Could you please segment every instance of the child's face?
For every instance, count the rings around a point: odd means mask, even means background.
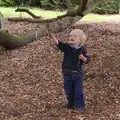
[[[69,37],[69,43],[74,45],[78,45],[81,44],[80,36],[78,32],[79,31],[74,31],[76,30],[72,31],[71,30]]]

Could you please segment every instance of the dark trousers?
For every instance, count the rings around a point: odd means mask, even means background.
[[[68,104],[67,102],[68,107],[69,106],[75,106],[76,109],[80,109],[85,107],[84,97],[83,90],[83,81],[82,77],[75,75],[77,76],[73,75],[64,75],[64,88],[66,95]]]

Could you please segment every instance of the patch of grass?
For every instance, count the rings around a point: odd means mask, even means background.
[[[94,21],[104,21],[109,19],[103,16],[96,15],[92,14],[89,14],[85,16],[82,20],[89,21],[89,20]]]
[[[14,8],[8,8],[0,7],[0,9],[1,13],[5,16],[3,17],[8,17],[13,16],[11,17],[15,16],[19,16],[19,13],[15,13],[14,9],[15,10]]]
[[[83,16],[82,20],[87,21],[114,21],[112,20],[119,21],[120,19],[120,15],[105,15],[91,14],[92,13],[88,14],[84,17]]]
[[[49,11],[45,11],[40,9],[34,8],[30,8],[28,9],[36,15],[41,16],[45,18],[53,18],[57,16],[65,14],[65,12],[61,12]],[[9,8],[1,7],[0,6],[0,10],[4,16],[5,17],[15,17],[19,16],[28,17],[32,17],[26,13],[22,12],[23,13],[19,12],[15,12],[15,9],[17,8],[7,7]]]

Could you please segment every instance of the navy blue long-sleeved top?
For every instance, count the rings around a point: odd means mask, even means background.
[[[90,62],[90,58],[89,55],[88,55],[86,50],[84,46],[80,45],[77,49],[71,46],[70,44],[61,42],[60,40],[57,46],[62,52],[64,52],[63,62],[62,65],[62,69],[63,73],[65,73],[66,75],[67,71],[66,70],[74,71],[78,71],[79,74],[82,74],[83,73],[82,66],[84,62],[85,61],[83,61],[79,59],[79,55],[82,53],[87,59],[86,63]]]

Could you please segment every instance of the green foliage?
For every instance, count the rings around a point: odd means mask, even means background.
[[[49,0],[41,0],[41,6],[44,7],[52,7],[52,4],[50,4]]]
[[[39,7],[47,9],[62,9],[60,8],[66,9],[67,8],[66,1],[67,0],[0,0],[0,6],[10,7],[11,6],[30,6]],[[79,5],[80,4],[80,0],[71,0],[71,2],[75,7],[75,5]]]
[[[62,6],[62,8],[66,7],[65,4],[65,0],[41,0],[40,3],[41,1],[41,6],[42,8],[53,9],[61,8]]]
[[[10,6],[14,6],[15,5],[15,1],[13,0],[1,0],[0,2],[0,6],[6,6],[6,7]]]
[[[98,14],[116,14],[119,13],[119,4],[116,4],[116,2],[117,0],[111,0],[110,2],[105,2],[103,4],[101,4],[92,11],[93,13],[98,13]],[[119,1],[119,0],[118,0]],[[120,2],[119,3],[120,3]]]
[[[75,5],[79,5],[80,4],[80,0],[71,0],[72,4]]]
[[[41,5],[40,2],[40,0],[0,0],[0,6],[23,6],[21,5],[28,6],[36,6],[36,7]]]

